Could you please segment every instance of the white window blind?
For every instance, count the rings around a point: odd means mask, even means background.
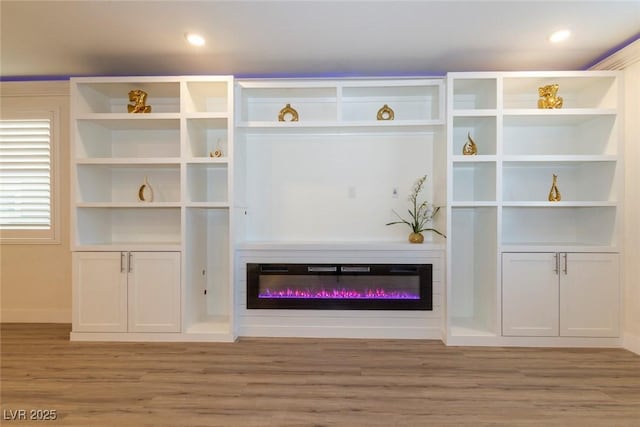
[[[51,133],[51,119],[27,119],[25,120],[0,120],[0,230],[50,230],[52,225]]]

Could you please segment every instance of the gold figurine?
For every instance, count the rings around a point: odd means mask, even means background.
[[[386,104],[385,104],[380,108],[377,113],[377,120],[394,120],[394,111]]]
[[[139,201],[150,202],[154,201],[153,200],[153,190],[151,186],[148,181],[148,177],[145,176],[144,181],[144,183],[139,187],[138,192],[138,197]]]
[[[553,179],[551,188],[548,196],[548,200],[552,202],[557,202],[561,200],[561,194],[558,188],[557,183],[557,175],[553,174]]]
[[[563,98],[556,95],[559,89],[559,84],[553,84],[537,88],[540,98],[538,101],[538,109],[557,109],[562,108],[563,104]]]
[[[286,104],[286,106],[280,110],[278,117],[278,120],[282,122],[286,121],[287,116],[291,116],[289,121],[296,122],[299,120],[298,112],[293,108],[292,108],[290,104]]]
[[[218,138],[215,151],[209,151],[209,157],[212,158],[219,158],[223,156],[223,152],[220,145],[220,138]]]
[[[462,150],[462,154],[465,155],[477,155],[477,146],[475,142],[471,137],[469,131],[468,136],[468,140],[464,145]]]
[[[152,108],[151,106],[146,105],[147,92],[138,89],[136,90],[132,90],[128,93],[129,101],[134,103],[132,104],[128,104],[127,107],[129,113],[150,113]]]

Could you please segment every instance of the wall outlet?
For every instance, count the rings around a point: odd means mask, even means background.
[[[354,186],[349,186],[348,189],[348,198],[351,199],[355,199],[356,197],[356,187]]]

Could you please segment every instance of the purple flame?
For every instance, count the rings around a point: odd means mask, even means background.
[[[280,290],[265,289],[261,291],[258,297],[266,299],[286,298],[299,299],[420,299],[419,295],[407,292],[397,291],[391,291],[383,289],[367,289],[363,290],[347,289],[321,289],[317,290],[309,289],[292,289],[289,288]]]

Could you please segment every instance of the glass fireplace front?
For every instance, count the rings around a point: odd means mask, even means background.
[[[247,309],[325,309],[402,310],[432,310],[432,264],[260,264],[248,263],[247,268]]]

